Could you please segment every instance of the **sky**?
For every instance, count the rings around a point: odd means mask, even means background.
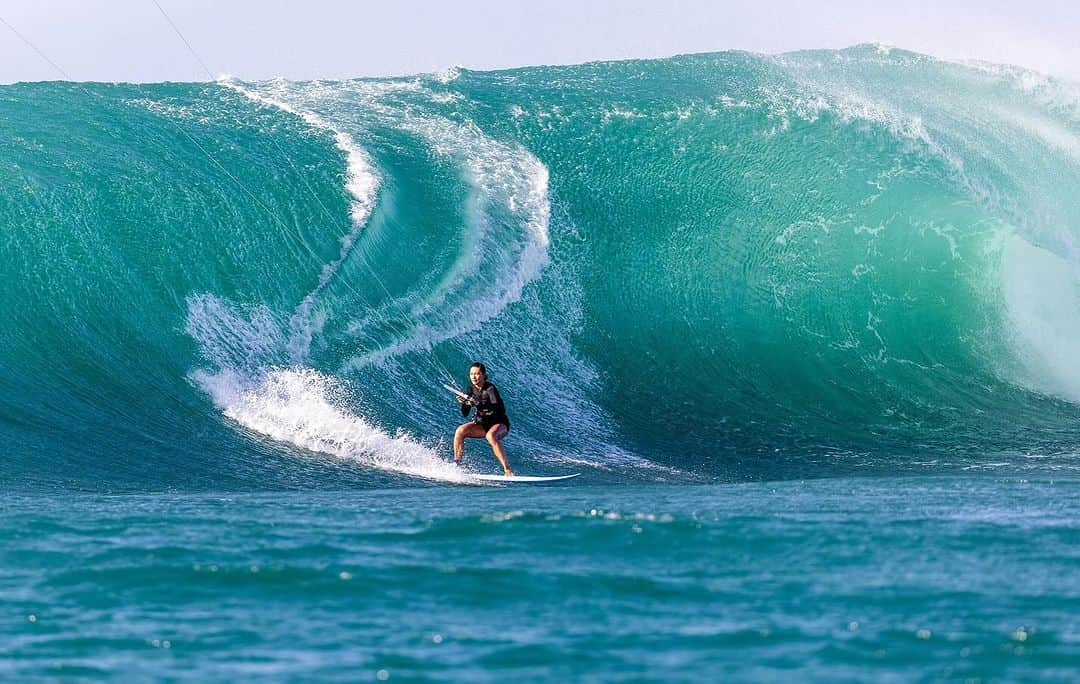
[[[333,79],[437,72],[454,65],[477,69],[665,56],[736,49],[767,53],[816,48],[841,48],[860,43],[882,43],[951,59],[972,59],[1015,64],[1080,82],[1080,3],[1048,0],[1004,1],[894,0],[886,3],[846,0],[832,2],[693,0],[529,0],[459,0],[455,2],[400,0],[260,0],[3,0],[0,7],[0,49],[0,83],[61,79],[146,82],[203,80],[224,75],[251,81],[282,77],[290,79]],[[169,25],[169,18],[194,50],[194,55]]]

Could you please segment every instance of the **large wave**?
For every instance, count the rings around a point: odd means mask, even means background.
[[[997,467],[1072,470],[1080,380],[1073,361],[1080,327],[1075,186],[1080,177],[1080,99],[1074,86],[1013,67],[948,62],[900,50],[862,46],[768,57],[736,53],[486,72],[457,69],[434,76],[346,81],[132,85],[22,84],[0,88],[7,116],[0,119],[0,218],[6,226],[0,316],[5,357],[1,373],[6,482],[100,488],[266,488],[460,480],[445,461],[456,413],[442,382],[462,382],[469,361],[483,359],[508,400],[514,424],[510,456],[530,468],[585,467],[598,478],[686,480]]]

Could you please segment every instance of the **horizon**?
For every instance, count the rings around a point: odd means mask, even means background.
[[[867,10],[853,2],[834,6],[826,13],[790,0],[751,8],[685,0],[661,8],[646,2],[597,2],[581,8],[566,0],[555,0],[544,7],[504,7],[493,0],[469,0],[452,8],[432,8],[408,2],[391,7],[341,6],[331,0],[314,0],[301,12],[281,1],[260,5],[245,1],[218,8],[213,0],[195,0],[180,6],[175,0],[125,0],[121,2],[60,0],[44,8],[23,0],[16,0],[3,9],[0,37],[0,83],[69,80],[79,82],[203,82],[228,77],[247,82],[280,79],[295,81],[414,76],[460,68],[479,71],[657,58],[736,51],[773,55],[806,50],[841,50],[865,44],[886,46],[950,61],[970,61],[1009,65],[1072,81],[1080,81],[1080,49],[1072,38],[1080,28],[1080,10],[1048,0],[1028,4],[1019,9],[1000,2],[979,5],[962,1],[943,8],[928,2],[915,2],[900,8]]]
[[[1072,78],[1039,70],[1022,64],[1006,62],[994,62],[977,58],[951,58],[910,49],[903,46],[877,42],[863,42],[835,48],[802,48],[777,52],[764,52],[741,49],[710,50],[697,52],[686,52],[644,57],[604,58],[573,62],[525,64],[487,68],[476,68],[461,64],[452,64],[429,71],[372,75],[362,74],[337,78],[326,78],[318,77],[294,79],[277,76],[261,79],[248,80],[235,74],[223,72],[211,78],[173,79],[156,81],[95,80],[52,78],[4,82],[0,80],[0,86],[41,83],[111,84],[122,85],[149,85],[169,83],[210,83],[234,81],[244,83],[263,83],[281,80],[295,82],[325,81],[329,82],[371,79],[406,79],[424,76],[433,76],[456,70],[479,72],[494,72],[551,67],[570,67],[631,61],[658,61],[688,57],[734,53],[750,54],[761,57],[777,57],[805,52],[842,52],[862,47],[867,47],[904,52],[958,65],[991,64],[997,66],[1019,69],[1051,78],[1075,82],[1080,86],[1080,77]]]

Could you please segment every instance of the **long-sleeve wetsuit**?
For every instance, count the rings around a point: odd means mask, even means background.
[[[504,404],[496,387],[491,382],[487,382],[479,389],[470,383],[467,391],[468,400],[461,404],[461,416],[467,416],[473,406],[477,407],[473,421],[488,429],[497,424],[502,424],[509,428],[510,422],[506,413]]]

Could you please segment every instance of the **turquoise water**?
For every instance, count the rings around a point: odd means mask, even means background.
[[[1080,657],[1078,483],[978,477],[855,479],[692,486],[600,486],[592,482],[556,488],[364,490],[309,493],[14,497],[3,509],[1,673],[10,680],[44,676],[280,679],[542,681],[667,681],[801,679],[830,681],[1069,680]]]
[[[744,678],[1056,678],[1077,664],[1073,543],[1080,390],[1080,250],[1080,89],[1015,67],[947,62],[903,50],[861,46],[769,56],[740,53],[351,81],[172,84],[27,83],[0,87],[0,484],[4,497],[4,661],[12,676],[50,676],[70,667],[91,676],[199,677],[225,671],[248,676],[446,678],[685,678],[715,673]],[[506,449],[517,473],[583,473],[566,487],[476,489],[448,461],[457,405],[442,383],[464,384],[469,362],[486,362],[514,421]],[[483,445],[469,444],[466,472],[497,469]]]

